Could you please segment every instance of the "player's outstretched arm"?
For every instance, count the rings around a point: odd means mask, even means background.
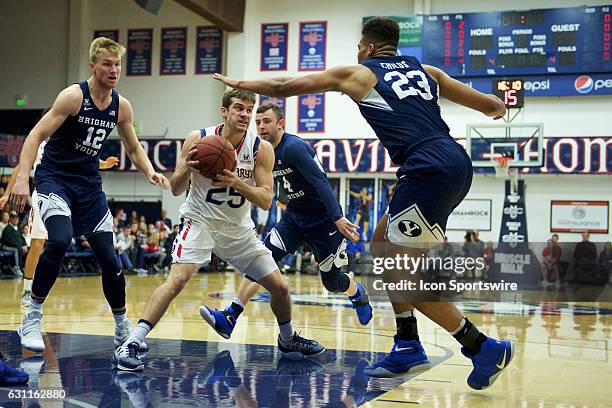
[[[11,201],[14,207],[17,212],[22,212],[28,200],[30,194],[29,187],[29,174],[35,159],[40,144],[59,128],[68,116],[76,115],[79,111],[82,99],[82,92],[78,85],[72,85],[59,93],[51,108],[32,129],[25,140],[20,156],[19,164],[16,169],[17,174],[16,179],[11,196]]]
[[[115,156],[110,156],[104,160],[99,159],[99,169],[101,170],[105,170],[110,169],[118,165],[119,163],[119,158]]]
[[[260,208],[267,210],[271,207],[273,192],[273,177],[272,172],[274,161],[274,150],[268,141],[261,140],[257,154],[257,159],[254,171],[254,177],[256,184],[254,187],[249,185],[240,179],[237,174],[226,169],[224,173],[216,176],[217,181],[212,185],[227,187],[232,187],[245,198]]]
[[[158,185],[165,189],[169,186],[168,180],[160,173],[155,172],[153,167],[147,155],[138,140],[133,127],[133,111],[130,102],[126,99],[120,96],[119,119],[117,125],[117,129],[120,137],[125,146],[129,157],[138,170],[146,176],[151,184]]]
[[[233,88],[247,90],[260,94],[277,97],[287,97],[291,96],[332,91],[341,92],[360,102],[370,91],[377,81],[376,76],[367,68],[361,65],[352,65],[332,68],[320,73],[311,74],[300,77],[282,77],[252,80],[237,80],[218,74],[214,74],[213,78],[218,80]]]
[[[200,136],[200,132],[197,130],[193,130],[184,141],[180,157],[177,160],[175,170],[170,181],[171,191],[174,196],[178,196],[184,193],[187,189],[192,167],[198,164],[198,162],[190,160],[191,156],[195,153],[196,149],[192,149],[193,144]]]
[[[438,83],[440,95],[451,101],[481,112],[490,117],[498,119],[504,116],[506,112],[506,108],[503,102],[497,96],[490,94],[485,94],[478,91],[461,82],[454,79],[449,76],[439,68],[427,65],[422,65],[427,73]]]

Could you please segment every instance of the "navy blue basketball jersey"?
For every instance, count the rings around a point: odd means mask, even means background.
[[[321,214],[321,219],[335,221],[343,216],[342,210],[333,193],[325,172],[309,143],[295,135],[284,133],[280,142],[275,149],[275,162],[273,170],[275,181],[286,196],[288,202],[287,206],[288,210],[295,210],[304,212]]]
[[[99,154],[105,141],[116,125],[119,113],[119,94],[112,89],[112,101],[106,109],[100,110],[94,103],[90,93],[87,81],[79,82],[83,95],[82,107],[76,116],[69,116],[50,138],[48,143],[45,147],[41,162],[36,171],[36,178],[38,179],[47,175],[72,180],[76,179],[88,185],[101,183],[101,178],[99,174]]]
[[[378,78],[378,82],[367,97],[358,104],[362,115],[373,129],[383,145],[387,149],[392,160],[397,165],[402,165],[410,153],[419,145],[431,139],[449,137],[449,128],[442,118],[438,101],[438,85],[426,72],[420,63],[415,57],[407,56],[391,56],[365,59],[361,64],[369,68]]]

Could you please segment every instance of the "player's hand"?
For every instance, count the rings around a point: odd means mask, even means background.
[[[216,187],[234,187],[240,182],[240,178],[238,176],[236,172],[232,172],[228,169],[224,169],[222,174],[218,174],[214,177],[212,185]]]
[[[10,196],[8,195],[2,195],[4,196],[0,197],[0,212],[2,211],[8,201]]]
[[[188,169],[193,173],[199,173],[199,168],[198,170],[199,165],[199,161],[195,160],[192,160],[193,155],[197,152],[197,148],[196,147],[192,147],[189,151],[186,157],[186,164]]]
[[[358,242],[360,237],[358,231],[358,226],[352,223],[351,223],[347,218],[343,217],[334,222],[341,234],[354,243]]]
[[[506,107],[503,101],[498,97],[494,95],[489,95],[493,98],[498,102],[498,109],[495,111],[488,114],[487,116],[491,117],[495,120],[497,120],[503,118],[506,114]]]
[[[29,202],[30,192],[28,179],[24,180],[20,180],[19,176],[13,187],[12,193],[10,197],[10,202],[14,210],[19,213],[23,212],[27,203]]]
[[[238,88],[238,83],[239,81],[222,75],[217,73],[216,72],[213,76],[214,79],[222,82],[226,85],[232,88]]]
[[[119,158],[114,156],[109,156],[108,158],[104,160],[100,160],[99,165],[99,169],[104,170],[112,168],[118,165],[119,163]]]
[[[155,172],[148,176],[148,178],[149,182],[154,185],[158,185],[164,189],[168,189],[169,187],[169,183],[167,179],[162,173],[155,173]]]

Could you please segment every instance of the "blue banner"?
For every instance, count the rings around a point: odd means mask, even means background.
[[[287,71],[287,55],[288,33],[288,23],[279,23],[277,24],[261,24],[261,39],[260,68],[261,71]]]
[[[186,72],[186,55],[187,33],[187,27],[180,27],[178,28],[162,28],[161,32],[160,71],[160,75],[184,75]]]
[[[612,137],[548,137],[543,141],[546,150],[544,166],[521,169],[521,174],[610,174],[612,170]],[[394,165],[378,139],[344,139],[312,138],[307,140],[314,148],[325,170],[330,173],[395,173],[399,167]],[[157,171],[173,171],[176,163],[176,159],[182,148],[183,139],[141,139],[140,141]],[[25,136],[0,134],[0,167],[16,167]],[[137,170],[132,165],[123,146],[118,139],[110,139],[105,143],[101,155],[102,159],[112,155],[120,158],[120,165],[112,170],[126,171]],[[476,173],[487,172],[493,173],[493,167],[484,169],[475,169]]]
[[[281,110],[286,117],[286,98],[284,97],[272,97],[264,95],[259,95],[259,106],[270,103],[273,104],[277,105]]]
[[[212,26],[201,26],[196,28],[196,61],[195,74],[212,74],[221,72],[223,41],[223,31],[219,28]]]
[[[299,26],[299,50],[298,71],[321,71],[326,69],[326,54],[327,32],[327,21],[320,21],[318,22],[301,22]]]
[[[311,94],[298,96],[298,116],[297,120],[298,124],[297,128],[299,133],[321,133],[325,131],[325,96],[324,92],[319,94]]]
[[[117,29],[115,30],[95,30],[94,33],[93,38],[95,39],[101,37],[105,37],[111,39],[116,42],[119,42],[119,30]]]
[[[524,86],[525,92],[525,96],[570,96],[593,95],[603,95],[612,94],[612,73],[605,74],[561,75],[531,76],[526,76]],[[457,79],[482,92],[491,93],[492,83],[495,78],[457,78]]]
[[[153,29],[135,29],[131,30],[128,30],[127,47],[127,76],[151,76],[152,53]]]

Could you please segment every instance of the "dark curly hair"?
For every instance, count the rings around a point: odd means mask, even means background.
[[[362,29],[362,35],[366,42],[372,43],[379,47],[384,46],[392,46],[396,49],[399,41],[399,26],[397,22],[389,18],[375,17],[366,22]]]

